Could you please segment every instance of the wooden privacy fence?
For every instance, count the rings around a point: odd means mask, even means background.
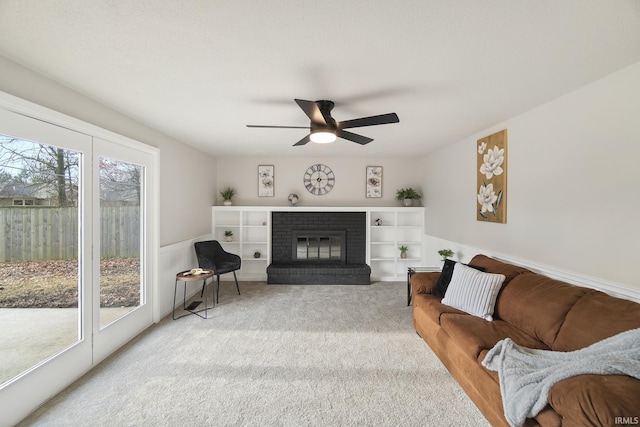
[[[0,262],[7,262],[78,259],[78,207],[0,207]],[[136,206],[112,206],[100,208],[100,228],[101,258],[124,257],[138,257],[140,250],[140,208]]]

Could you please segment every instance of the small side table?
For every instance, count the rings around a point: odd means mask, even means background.
[[[407,306],[411,305],[412,295],[411,280],[411,276],[416,273],[421,272],[440,272],[442,268],[436,267],[408,267],[407,274]]]
[[[172,317],[174,321],[190,314],[194,314],[204,319],[208,319],[208,309],[215,307],[215,299],[210,308],[207,302],[207,297],[205,293],[205,288],[207,279],[212,278],[215,273],[211,270],[203,270],[203,273],[199,274],[189,274],[192,270],[187,270],[176,274],[176,277],[174,291],[173,312]],[[197,300],[190,303],[188,307],[186,304],[186,291],[188,283],[199,283],[201,280],[203,288],[201,294],[202,301]],[[183,309],[188,312],[176,318],[175,315],[176,301],[178,282],[184,282],[183,305]],[[204,307],[197,311],[196,309],[204,302]],[[205,312],[204,317],[199,313]]]

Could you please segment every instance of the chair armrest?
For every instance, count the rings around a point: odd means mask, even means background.
[[[430,294],[433,288],[434,288],[441,273],[439,272],[416,272],[411,276],[410,281],[411,286],[413,295],[420,294]]]
[[[241,257],[239,255],[233,254],[229,254],[231,255],[230,260],[237,263],[239,267],[241,264]]]
[[[221,262],[233,264],[237,265],[238,270],[241,266],[241,258],[239,255],[224,251],[224,252],[218,254],[219,258]]]
[[[240,256],[229,252],[224,251],[217,254],[217,259],[218,257],[220,261],[229,262],[237,262],[240,260]]]

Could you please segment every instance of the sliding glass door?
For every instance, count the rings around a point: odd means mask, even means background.
[[[0,228],[2,244],[0,306],[0,357],[3,366],[0,381],[0,414],[11,424],[12,414],[28,413],[32,406],[31,399],[43,401],[58,392],[69,378],[77,377],[92,366],[92,326],[90,317],[92,288],[91,249],[91,217],[85,208],[92,200],[90,163],[92,140],[89,136],[5,110],[0,108],[0,177],[2,181],[0,214],[3,218]]]
[[[153,321],[155,238],[155,218],[153,214],[156,152],[134,141],[116,142],[119,136],[109,139],[59,126],[5,109],[0,104],[0,361],[0,423],[14,424],[150,325]]]
[[[94,257],[96,292],[94,296],[94,362],[101,360],[144,329],[152,322],[151,288],[148,284],[151,276],[150,264],[145,257],[149,234],[147,225],[151,222],[151,210],[147,208],[149,196],[148,181],[153,169],[153,159],[149,154],[133,149],[97,139],[94,148],[94,169],[97,173],[93,193],[100,196],[94,200],[94,246],[98,252]]]
[[[0,325],[0,384],[8,381],[83,339],[80,314],[82,306],[81,257],[79,192],[83,191],[79,177],[81,152],[0,134]]]

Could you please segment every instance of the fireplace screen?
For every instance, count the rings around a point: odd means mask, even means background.
[[[345,251],[346,237],[344,231],[297,231],[293,233],[292,243],[293,245],[293,257],[294,261],[339,262],[345,263]]]

